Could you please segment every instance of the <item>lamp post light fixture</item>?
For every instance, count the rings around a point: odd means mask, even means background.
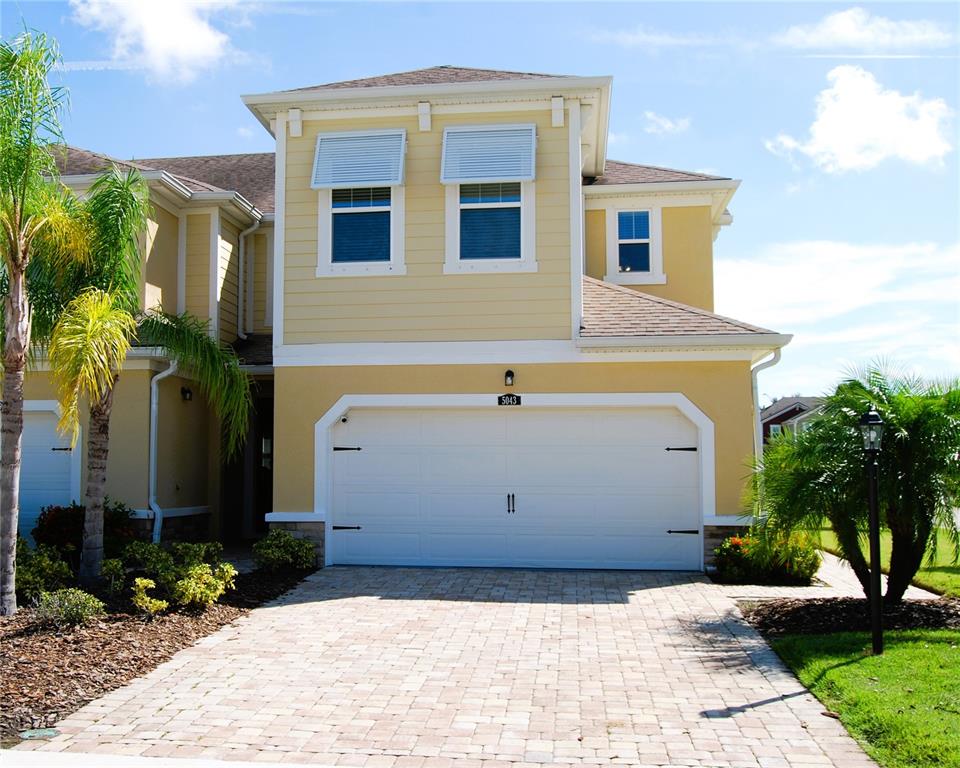
[[[872,648],[874,656],[883,654],[880,546],[880,531],[878,491],[878,464],[877,457],[880,451],[884,424],[879,413],[872,406],[869,411],[861,416],[859,424],[862,435],[867,469],[869,514],[870,580],[870,591]]]

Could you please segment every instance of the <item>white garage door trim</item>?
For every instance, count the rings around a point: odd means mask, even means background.
[[[70,463],[70,493],[71,499],[80,501],[80,493],[82,469],[82,451],[76,447],[82,444],[82,427],[78,433],[77,445],[71,450]],[[54,414],[59,421],[61,414],[60,402],[54,400],[23,400],[23,412],[49,412]]]
[[[332,466],[332,429],[349,410],[357,408],[480,408],[493,409],[498,407],[496,394],[391,394],[387,395],[351,394],[342,396],[315,424],[315,442],[314,507],[312,520],[324,520],[326,541],[332,541],[332,515],[327,512],[333,509]],[[700,532],[702,537],[703,520],[715,516],[715,447],[713,423],[705,413],[681,393],[577,393],[559,394],[515,393],[522,395],[523,409],[538,408],[645,407],[675,407],[697,427],[701,511]],[[325,565],[333,565],[333,548],[328,545],[325,549]]]

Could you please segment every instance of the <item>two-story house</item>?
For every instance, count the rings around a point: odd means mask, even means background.
[[[243,98],[275,142],[275,154],[136,160],[150,183],[157,211],[146,236],[145,302],[209,318],[212,332],[236,347],[258,380],[258,410],[244,460],[221,469],[216,425],[190,391],[189,372],[172,371],[161,350],[139,350],[139,365],[122,377],[117,402],[126,426],[115,431],[108,482],[112,496],[127,500],[154,521],[207,517],[221,536],[248,537],[267,524],[294,529],[319,543],[325,564],[370,564],[699,569],[718,534],[742,521],[742,494],[757,436],[754,367],[789,341],[789,337],[713,313],[713,241],[731,218],[727,208],[740,182],[723,177],[606,160],[611,79],[438,67]],[[63,168],[65,182],[79,186],[108,159],[73,150]],[[32,397],[50,402],[45,375],[37,373]]]

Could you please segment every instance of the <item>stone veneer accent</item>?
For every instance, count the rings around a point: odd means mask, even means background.
[[[324,568],[325,558],[325,522],[269,522],[270,530],[278,529],[287,531],[297,538],[309,539],[314,544],[316,555],[316,565],[320,568]]]
[[[719,546],[722,541],[729,536],[737,534],[742,534],[749,530],[749,526],[739,525],[725,525],[721,526],[707,525],[704,529],[703,542],[704,540],[704,565],[708,568],[712,567],[714,563],[714,549]]]

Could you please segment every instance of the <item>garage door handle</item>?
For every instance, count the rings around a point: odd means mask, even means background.
[[[668,529],[667,532],[669,534],[676,534],[695,535],[699,534],[699,530],[695,529],[688,529],[678,530]]]
[[[56,452],[72,452],[72,448],[68,447],[54,447],[50,450]]]
[[[332,528],[334,531],[339,530],[361,530],[361,526],[357,525],[357,526],[333,525]]]
[[[332,451],[360,451],[363,449],[360,447],[352,447],[334,446]]]
[[[697,452],[698,448],[694,446],[690,447],[666,447],[665,450],[669,452],[672,451]]]

